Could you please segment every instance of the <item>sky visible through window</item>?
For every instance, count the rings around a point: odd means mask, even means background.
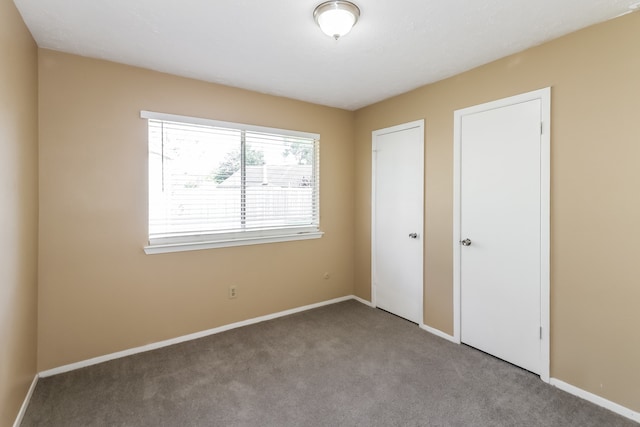
[[[195,234],[236,231],[296,225],[309,225],[316,221],[317,173],[315,148],[312,140],[233,129],[149,120],[149,237],[177,234]],[[241,167],[243,157],[245,168]],[[244,146],[244,158],[241,153]]]

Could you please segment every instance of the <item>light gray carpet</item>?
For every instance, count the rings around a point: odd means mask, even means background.
[[[631,421],[545,384],[536,376],[471,348],[450,343],[421,330],[416,325],[352,300],[177,345],[105,363],[39,381],[23,422],[22,426],[404,426],[639,426]]]

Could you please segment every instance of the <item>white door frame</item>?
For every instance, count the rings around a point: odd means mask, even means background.
[[[376,211],[375,213],[376,200],[375,196],[376,192],[376,140],[377,136],[383,135],[415,128],[421,129],[422,140],[420,157],[422,158],[422,181],[418,184],[422,189],[421,193],[423,198],[422,225],[420,232],[421,242],[424,249],[424,152],[424,119],[418,120],[374,131],[372,133],[372,178],[371,201],[371,303],[373,307],[377,307],[375,283],[376,274],[375,270],[376,264],[376,232],[375,228],[376,220]],[[424,261],[423,259],[422,284],[420,288],[420,296],[422,300],[419,325],[424,325]]]
[[[550,126],[551,120],[550,107],[551,87],[542,89],[454,111],[454,173],[453,177],[454,185],[453,214],[453,289],[454,339],[457,343],[461,342],[460,318],[461,312],[461,294],[460,269],[461,247],[460,242],[461,210],[461,124],[463,116],[533,100],[541,100],[542,111],[541,136],[541,183],[540,193],[541,205],[540,209],[541,227],[540,257],[541,297],[541,371],[540,376],[543,381],[549,382],[550,376]]]

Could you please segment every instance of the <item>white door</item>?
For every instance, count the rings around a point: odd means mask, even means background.
[[[459,118],[460,142],[459,259],[460,301],[460,340],[467,344],[538,374],[543,372],[542,337],[542,285],[543,279],[542,258],[546,252],[543,248],[543,183],[543,145],[542,141],[543,99],[514,100],[511,104],[502,106],[490,105],[485,109],[470,111]]]
[[[424,122],[422,120],[372,132],[372,140],[372,296],[374,305],[418,324],[423,323],[423,197],[424,175],[423,170],[424,148]]]

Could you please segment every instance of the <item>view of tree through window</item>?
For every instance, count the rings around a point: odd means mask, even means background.
[[[220,164],[212,174],[214,178],[213,179],[219,184],[241,169],[241,154],[239,149],[227,154],[226,158]],[[260,166],[264,165],[264,156],[263,152],[254,150],[250,147],[247,147],[245,156],[245,164],[249,166]]]
[[[317,230],[319,225],[318,198],[318,139],[244,130],[149,119],[149,240],[185,236],[218,235],[285,230],[295,228]]]

